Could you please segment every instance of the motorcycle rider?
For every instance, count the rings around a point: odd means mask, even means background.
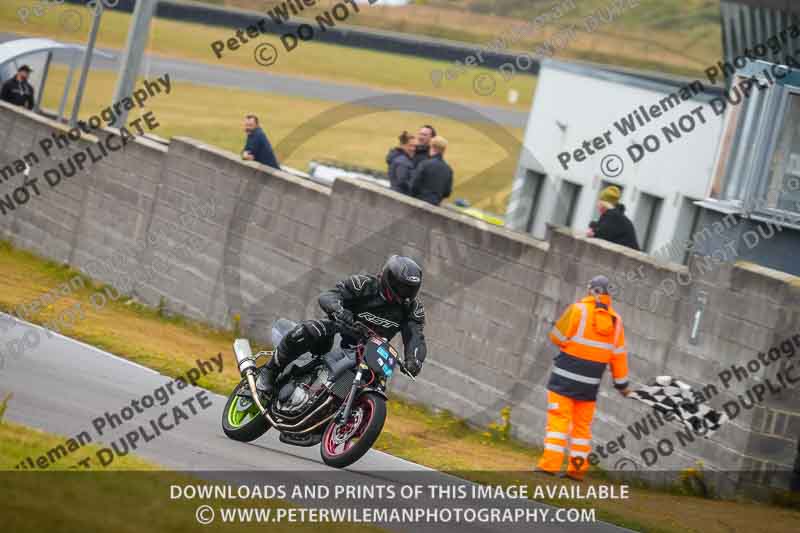
[[[391,255],[377,275],[355,274],[344,280],[338,282],[334,288],[321,294],[318,301],[320,306],[329,318],[301,322],[283,337],[270,361],[262,367],[257,384],[259,389],[267,395],[274,393],[276,379],[287,365],[306,352],[319,356],[326,354],[332,349],[335,332],[342,335],[341,348],[352,348],[359,340],[354,328],[357,321],[366,325],[379,335],[390,341],[396,333],[401,332],[405,349],[405,367],[413,376],[417,376],[426,357],[426,345],[423,332],[425,317],[423,304],[416,298],[422,283],[422,270],[414,260],[405,256]]]

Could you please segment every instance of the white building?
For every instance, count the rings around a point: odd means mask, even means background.
[[[536,92],[524,137],[524,144],[507,213],[507,225],[544,239],[548,223],[566,226],[583,233],[597,216],[596,203],[600,190],[612,183],[623,190],[622,202],[636,229],[640,245],[644,251],[663,253],[670,241],[684,239],[692,235],[699,219],[700,209],[695,202],[706,198],[717,152],[724,113],[716,114],[709,102],[723,93],[705,80],[681,79],[636,73],[610,67],[546,60],[541,65]],[[684,262],[684,251],[669,251],[668,256],[672,261]]]

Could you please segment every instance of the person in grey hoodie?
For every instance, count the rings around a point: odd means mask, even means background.
[[[398,138],[399,145],[388,152],[386,159],[388,166],[388,175],[391,189],[405,194],[410,194],[410,184],[411,174],[414,168],[414,163],[413,159],[416,149],[416,138],[405,130]]]

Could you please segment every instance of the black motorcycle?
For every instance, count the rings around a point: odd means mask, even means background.
[[[242,380],[228,398],[222,417],[223,432],[233,440],[248,442],[261,436],[272,427],[280,431],[280,440],[288,444],[307,447],[319,444],[323,461],[332,467],[343,468],[357,461],[370,449],[380,434],[386,418],[386,387],[396,368],[414,380],[400,360],[394,347],[363,323],[348,326],[348,335],[360,340],[353,349],[336,348],[321,358],[306,354],[287,366],[277,379],[273,397],[266,397],[256,386],[257,370],[256,361],[261,357],[274,355],[274,351],[263,351],[253,355],[247,339],[237,339],[233,346]],[[279,319],[272,327],[272,346],[278,346],[282,337],[296,325],[291,320]]]

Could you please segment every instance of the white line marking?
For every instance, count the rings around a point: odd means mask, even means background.
[[[50,338],[55,337],[80,345],[90,350],[108,357],[110,357],[129,365],[137,367],[150,373],[160,375],[160,373],[152,369],[124,358],[105,351],[84,342],[71,338],[39,325],[27,322],[11,315],[7,315],[6,313],[0,313],[11,318],[22,325],[44,331],[46,336]]]

